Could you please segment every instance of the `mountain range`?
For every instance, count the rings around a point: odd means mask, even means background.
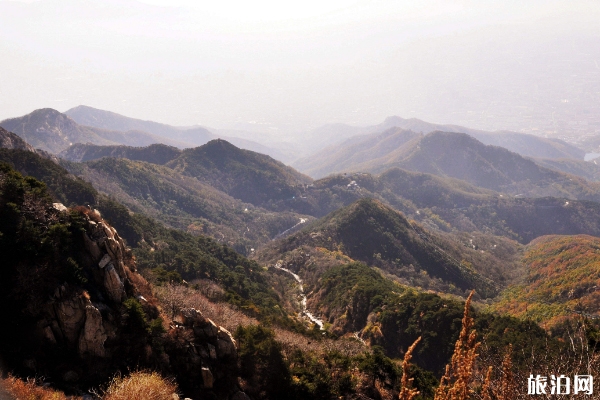
[[[314,157],[303,171],[321,178],[316,180],[266,154],[241,148],[201,127],[179,128],[78,106],[64,114],[46,108],[24,117],[2,121],[0,131],[0,246],[8,261],[2,270],[0,311],[19,328],[2,337],[0,355],[20,377],[43,371],[61,390],[87,390],[106,381],[111,373],[135,365],[174,374],[185,395],[218,398],[349,398],[398,396],[401,371],[389,357],[401,357],[419,336],[422,341],[414,354],[417,387],[431,399],[437,380],[452,356],[464,317],[462,301],[474,290],[474,323],[484,345],[481,364],[510,354],[515,374],[532,369],[525,352],[559,358],[571,350],[563,334],[576,317],[596,317],[595,267],[600,229],[600,185],[556,169],[569,169],[594,176],[594,169],[581,167],[578,151],[561,142],[533,139],[510,133],[456,132],[460,127],[424,132],[431,123],[391,118],[370,132],[338,126],[323,127],[321,144],[334,143],[332,131],[348,140]],[[504,135],[517,152],[495,145],[498,136]],[[536,154],[520,154],[533,143],[542,143]],[[17,363],[20,348],[27,348],[28,363]],[[58,365],[51,364],[52,352],[63,354]],[[94,357],[98,357],[93,375],[86,372]],[[586,325],[589,341],[598,327]],[[194,135],[197,145],[184,146]],[[173,142],[161,142],[163,134]]]
[[[220,137],[201,127],[176,127],[149,121],[144,121],[122,116],[118,114],[89,107],[81,106],[68,111],[64,114],[52,109],[40,109],[21,117],[8,119],[0,122],[1,127],[20,136],[34,147],[56,154],[67,150],[71,145],[80,144],[142,146],[158,143],[164,144],[182,149],[189,148],[204,144]],[[280,157],[280,153],[273,149],[250,140],[232,137],[224,137],[239,146],[245,148]]]
[[[530,197],[553,196],[584,200],[598,200],[598,183],[588,182],[583,178],[542,167],[532,160],[497,146],[485,145],[467,134],[447,132],[434,132],[424,135],[396,128],[391,128],[387,131],[364,137],[357,137],[349,140],[334,150],[318,155],[311,159],[312,167],[304,172],[314,176],[322,176],[338,172],[359,172],[380,173],[395,167],[447,177],[457,178],[478,186],[509,194]]]
[[[104,130],[124,132],[145,132],[161,139],[153,143],[162,143],[166,144],[177,143],[172,145],[182,148],[199,146],[217,138],[227,140],[238,147],[269,155],[277,159],[286,158],[278,150],[252,140],[221,134],[200,126],[184,127],[177,127],[151,121],[146,121],[128,117],[109,111],[101,110],[86,106],[79,106],[68,110],[63,113],[81,125],[88,126]],[[147,144],[138,143],[137,146],[142,146]],[[121,144],[136,145],[132,143],[123,143]]]
[[[319,143],[319,145],[312,144],[311,152],[317,155],[320,150],[325,154],[351,138],[353,143],[367,136],[376,136],[392,128],[399,128],[412,131],[417,133],[426,134],[437,131],[459,133],[465,133],[488,145],[500,146],[526,157],[546,159],[566,159],[583,160],[585,150],[561,140],[508,131],[488,132],[455,125],[434,124],[414,118],[406,119],[396,116],[386,118],[381,124],[363,127],[352,126],[340,123],[325,125],[308,133],[308,143]],[[310,164],[313,155],[306,159],[299,159],[291,164],[302,171]]]

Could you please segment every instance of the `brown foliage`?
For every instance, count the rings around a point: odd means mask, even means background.
[[[9,375],[8,379],[2,380],[3,385],[10,394],[19,400],[72,400],[81,399],[80,397],[68,396],[61,392],[45,387],[41,386],[42,382],[37,381],[34,379],[28,379],[25,381]]]
[[[410,365],[410,361],[412,357],[412,353],[417,345],[421,339],[421,335],[415,341],[408,349],[404,356],[402,367],[403,375],[401,381],[401,389],[399,395],[399,400],[412,400],[415,396],[419,394],[419,391],[411,387],[414,378],[408,378],[408,372]]]
[[[173,400],[174,396],[177,392],[177,386],[173,381],[162,378],[157,372],[135,372],[127,377],[114,377],[109,386],[104,393],[102,397],[103,400],[129,400],[133,399],[156,400]]]
[[[474,398],[484,400],[523,400],[533,398],[527,392],[530,374],[548,377],[563,374],[571,378],[576,374],[595,375],[600,369],[600,354],[594,348],[589,346],[585,332],[585,325],[583,324],[577,329],[568,335],[570,347],[558,353],[550,351],[535,351],[530,353],[530,358],[520,367],[513,364],[511,358],[513,351],[509,345],[503,357],[490,355],[489,350],[482,346],[480,361],[481,366],[476,375],[474,386],[476,390],[479,385],[482,392],[474,394]],[[582,394],[558,395],[551,395],[548,383],[547,396],[540,395],[539,398],[566,399],[600,399],[600,394],[596,390],[593,395]],[[488,369],[484,379],[482,371]],[[518,350],[528,352],[527,348]],[[498,365],[502,366],[499,368],[492,367]]]
[[[473,290],[466,300],[460,335],[455,345],[455,349],[450,364],[447,364],[445,374],[441,377],[440,385],[436,391],[434,400],[467,400],[472,392],[470,386],[473,381],[475,362],[478,355],[477,353],[480,343],[476,342],[476,333],[473,327],[474,323],[473,318],[469,316],[469,311],[471,300],[474,292]]]

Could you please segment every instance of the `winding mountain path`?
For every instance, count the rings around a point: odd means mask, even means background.
[[[306,218],[300,218],[298,223],[293,226],[290,228],[282,232],[275,236],[272,240],[274,240],[284,236],[302,224],[306,223],[309,220]]]

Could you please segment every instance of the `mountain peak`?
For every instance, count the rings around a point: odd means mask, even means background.
[[[4,129],[4,128],[0,127],[0,148],[13,149],[23,150],[36,153],[36,150],[32,146],[22,139],[17,135]]]
[[[34,147],[56,154],[67,148],[74,143],[91,143],[107,145],[115,143],[103,138],[85,126],[81,126],[68,116],[54,109],[48,108],[34,110],[34,111],[24,116],[5,120],[0,122],[0,126],[16,134],[29,143]]]

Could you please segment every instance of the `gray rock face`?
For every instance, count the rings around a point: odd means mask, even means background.
[[[186,338],[188,351],[179,358],[181,364],[191,367],[190,373],[198,377],[197,385],[204,389],[212,389],[214,384],[222,379],[229,379],[228,375],[235,371],[237,364],[237,345],[231,334],[225,328],[217,326],[214,322],[207,318],[198,310],[191,308],[181,310],[174,320],[178,325],[174,328],[180,333],[180,337]],[[237,385],[233,384],[231,393],[236,393]],[[201,368],[196,370],[196,364]]]
[[[68,210],[66,206],[65,206],[61,203],[53,203],[53,208],[60,212],[66,212]]]
[[[193,327],[202,326],[206,324],[206,320],[201,312],[193,308],[183,308],[176,317],[174,321],[178,322],[187,327]]]
[[[217,358],[216,350],[215,346],[211,345],[212,344],[207,344],[208,349],[208,353],[211,359],[216,360]]]
[[[236,342],[229,331],[222,327],[219,327],[219,330],[217,334],[218,340],[218,354],[220,357],[237,358],[237,353]]]
[[[99,268],[103,268],[108,264],[111,262],[111,258],[108,254],[104,254],[104,255],[101,260],[100,260],[98,264]]]
[[[89,294],[80,288],[74,290],[65,284],[57,287],[52,297],[52,302],[46,307],[46,316],[39,326],[40,332],[47,344],[66,344],[72,349],[77,350],[77,354],[82,358],[91,357],[108,357],[105,343],[108,338],[114,338],[118,329],[115,324],[114,311],[104,301],[109,300],[117,305],[123,302],[128,296],[125,289],[125,282],[127,274],[124,258],[126,252],[124,242],[112,228],[102,221],[96,222],[88,220],[86,232],[82,233],[84,241],[85,249],[89,254],[93,264],[87,267],[92,269],[95,282],[102,293],[96,303],[92,305]],[[92,212],[93,218],[100,218],[99,213]],[[123,273],[119,274],[115,264],[120,266]],[[108,314],[108,320],[103,319],[103,313]]]
[[[56,304],[55,309],[55,314],[61,331],[66,340],[70,343],[77,343],[79,336],[79,334],[85,322],[85,315],[86,317],[84,301],[79,296],[75,296],[68,299],[64,299]]]
[[[104,344],[107,338],[107,335],[104,328],[101,314],[99,310],[91,304],[87,304],[85,309],[86,313],[85,323],[79,339],[78,351],[81,357],[87,354],[100,357],[105,357],[106,354]]]
[[[98,244],[90,238],[87,234],[83,234],[85,248],[90,254],[94,260],[99,260],[102,256],[103,254]]]
[[[126,295],[124,288],[124,284],[121,280],[118,274],[112,264],[109,264],[105,269],[104,282],[104,286],[109,297],[113,302],[117,303],[121,303],[125,299]]]

